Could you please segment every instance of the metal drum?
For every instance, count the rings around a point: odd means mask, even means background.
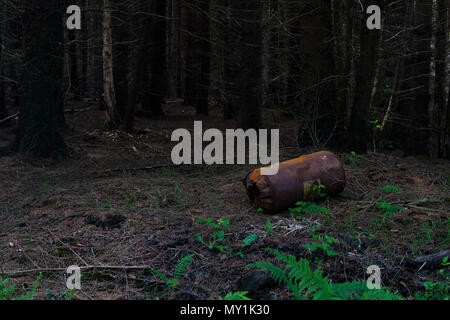
[[[244,184],[251,202],[254,207],[258,209],[261,208],[264,213],[274,213],[294,207],[296,202],[301,201],[313,201],[319,198],[321,193],[328,195],[334,195],[343,191],[345,186],[345,174],[342,163],[336,155],[328,151],[322,151],[313,154],[301,156],[301,157],[279,163],[279,170],[277,174],[273,175],[261,175],[261,168],[256,169],[249,173],[244,180]]]

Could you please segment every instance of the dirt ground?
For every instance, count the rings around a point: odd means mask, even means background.
[[[170,153],[173,145],[170,141],[172,130],[183,127],[192,128],[194,116],[186,112],[173,113],[163,120],[137,119],[136,133],[131,135],[118,131],[102,132],[103,112],[80,104],[75,112],[66,114],[69,127],[63,135],[71,150],[71,157],[62,161],[26,159],[20,156],[0,158],[0,268],[4,278],[11,278],[19,293],[28,291],[42,271],[36,295],[37,299],[67,299],[65,269],[72,264],[87,267],[82,272],[82,290],[73,293],[73,299],[215,299],[233,291],[250,290],[250,296],[261,299],[291,299],[287,290],[265,280],[253,291],[247,280],[255,275],[255,270],[244,267],[251,262],[276,260],[262,248],[272,248],[313,261],[313,268],[320,266],[331,281],[336,283],[367,278],[366,270],[369,265],[379,265],[382,270],[382,284],[408,297],[424,290],[423,283],[428,280],[439,281],[438,271],[417,264],[413,260],[417,257],[449,249],[450,166],[448,161],[403,156],[401,152],[363,155],[360,161],[351,161],[343,154],[339,154],[346,170],[347,184],[343,194],[323,200],[318,204],[329,209],[329,213],[306,213],[303,219],[295,219],[287,212],[271,216],[264,215],[251,208],[241,180],[254,166],[171,166]],[[238,251],[243,239],[252,234],[258,234],[257,240],[243,250],[243,257],[209,249],[196,239],[195,232],[207,240],[213,233],[213,229],[197,222],[197,218],[230,219],[230,226],[225,231],[224,244]],[[149,269],[156,269],[168,275],[183,256],[195,254],[185,276],[173,292],[169,292],[160,278]],[[302,246],[313,242],[311,229],[317,225],[316,233],[329,235],[339,240],[332,249],[339,254],[332,257]],[[282,159],[292,158],[315,150],[296,150],[292,123],[285,122],[281,129]],[[377,206],[381,197],[389,204],[402,206],[403,210],[382,221]],[[236,124],[212,118],[204,118],[204,127],[233,128]],[[0,142],[3,146],[15,136],[12,128],[0,131]],[[384,193],[380,188],[389,185],[399,187],[399,193]],[[268,218],[272,224],[273,232],[265,230]]]

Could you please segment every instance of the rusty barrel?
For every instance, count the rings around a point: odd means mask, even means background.
[[[296,202],[301,201],[314,201],[320,197],[320,193],[330,195],[334,195],[343,191],[345,186],[345,173],[340,159],[334,154],[328,151],[322,151],[279,163],[279,170],[277,174],[273,175],[261,175],[261,168],[256,169],[249,173],[244,180],[244,184],[251,202],[254,207],[258,209],[260,208],[266,213],[274,213],[294,207]]]

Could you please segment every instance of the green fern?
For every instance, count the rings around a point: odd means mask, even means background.
[[[239,292],[229,293],[223,298],[219,296],[219,300],[252,300],[245,295],[249,292],[243,291],[243,292]]]
[[[194,254],[189,254],[191,255],[187,255],[181,259],[179,261],[175,267],[174,266],[173,277],[176,279],[180,279],[184,277],[187,271],[187,266],[191,263],[192,257],[193,259]]]
[[[42,278],[42,274],[41,272],[33,285],[31,291],[27,292],[25,295],[14,298],[13,297],[15,291],[15,287],[14,285],[10,286],[8,286],[7,282],[11,279],[0,280],[0,300],[33,300],[40,280]]]
[[[150,271],[154,273],[162,279],[163,281],[169,288],[172,292],[178,285],[180,279],[184,277],[187,271],[187,267],[190,263],[192,259],[195,254],[189,254],[191,255],[187,255],[179,260],[176,266],[174,267],[172,277],[169,279],[165,274],[158,270],[154,269],[150,269]]]
[[[337,299],[348,300],[400,300],[403,298],[397,294],[391,293],[385,288],[378,290],[369,290],[366,283],[362,281],[354,281],[352,282],[347,282],[339,284],[333,284],[333,294]]]
[[[278,250],[268,249],[264,249],[276,256],[278,260],[287,266],[283,269],[269,262],[258,262],[247,265],[247,267],[260,268],[269,273],[273,279],[287,286],[290,291],[297,300],[313,299],[314,300],[341,300],[345,299],[352,300],[396,300],[403,298],[399,295],[390,293],[385,287],[379,290],[369,290],[364,282],[358,281],[335,284],[329,283],[328,278],[323,276],[321,268],[312,271],[308,260],[301,258],[297,260],[295,256],[284,253]]]
[[[9,280],[10,279],[0,280],[0,300],[9,300],[13,295],[15,290],[15,286],[8,286],[7,283]]]

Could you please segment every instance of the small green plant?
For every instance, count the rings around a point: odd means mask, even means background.
[[[325,190],[325,186],[322,184],[314,184],[312,187],[313,192],[317,193],[320,198],[323,198],[327,196],[328,195],[324,192],[323,191]]]
[[[388,185],[378,188],[379,190],[384,192],[387,193],[399,193],[400,191],[400,189],[396,186],[391,185]]]
[[[366,283],[362,281],[346,282],[339,284],[330,283],[327,277],[323,276],[323,270],[319,267],[314,271],[311,269],[309,261],[301,258],[297,260],[295,256],[286,254],[278,250],[270,249],[264,249],[275,255],[280,263],[284,263],[285,267],[280,267],[268,262],[263,261],[250,264],[246,267],[259,268],[270,274],[273,279],[281,284],[285,284],[296,300],[305,300],[309,299],[318,300],[403,300],[403,297],[395,293],[391,293],[384,287],[379,290],[369,290]]]
[[[264,210],[262,208],[258,208],[257,210],[257,214],[262,215],[264,215]]]
[[[246,296],[248,292],[244,291],[243,292],[239,292],[229,293],[224,297],[219,296],[219,300],[252,300]]]
[[[132,210],[136,209],[137,197],[137,191],[135,190],[133,190],[130,195],[126,200],[126,204],[121,207],[125,210]]]
[[[437,283],[432,281],[428,281],[424,283],[424,285],[426,289],[425,298],[429,300],[449,300],[450,292],[450,284],[447,280],[447,282],[441,282]]]
[[[324,207],[322,207],[314,203],[310,202],[303,202],[301,201],[296,203],[296,207],[294,208],[290,208],[289,207],[290,215],[296,218],[297,219],[304,219],[303,215],[299,215],[302,214],[318,214],[323,213],[327,214],[330,213],[329,209]]]
[[[13,297],[15,292],[15,285],[9,286],[7,283],[11,280],[7,278],[8,279],[0,280],[0,300],[33,300],[40,280],[42,277],[42,273],[40,273],[38,277],[34,283],[31,290],[24,295],[22,296],[17,297]]]
[[[346,154],[346,158],[351,162],[354,167],[359,167],[359,164],[362,158],[362,155],[357,154],[357,153],[353,151],[348,154]]]
[[[274,231],[272,223],[271,223],[270,219],[267,219],[266,221],[265,230],[269,235],[273,233]]]
[[[229,219],[223,220],[225,219],[219,219],[215,222],[210,217],[209,219],[197,218],[196,223],[203,223],[208,226],[211,226],[215,231],[212,237],[209,241],[205,241],[202,236],[196,233],[194,235],[198,241],[207,246],[209,250],[216,249],[223,252],[231,249],[227,246],[223,246],[218,244],[224,240],[224,236],[225,234],[223,229],[229,227]]]
[[[319,242],[315,242],[310,244],[305,244],[303,245],[304,247],[309,249],[313,252],[319,249],[323,250],[326,254],[326,255],[330,257],[338,255],[337,254],[334,250],[330,249],[333,244],[333,243],[337,243],[340,241],[335,238],[327,235],[323,235],[313,234],[313,239],[317,240]]]
[[[448,262],[448,256],[446,256],[441,263],[441,264],[444,268],[443,268],[438,271],[442,274],[444,274],[445,270],[443,269],[449,266],[450,266],[450,262]]]
[[[376,203],[376,207],[388,217],[392,216],[392,215],[401,211],[405,209],[404,208],[398,205],[392,205],[383,201]]]
[[[258,235],[256,234],[252,234],[248,236],[243,240],[243,241],[240,247],[240,250],[235,254],[242,258],[244,257],[243,250],[244,248],[248,246],[255,241],[258,237]]]
[[[450,263],[448,260],[448,256],[446,256],[441,263],[442,268],[438,271],[439,277],[443,277],[441,282],[428,281],[424,282],[424,286],[426,290],[424,294],[416,293],[415,298],[419,300],[449,300],[450,294],[450,274],[445,269],[449,267]]]
[[[61,293],[60,295],[62,299],[68,301],[73,299],[75,293],[75,289],[71,289],[73,290],[66,290],[62,292]],[[47,290],[46,293],[50,300],[57,300],[59,297],[55,294],[49,290]]]
[[[186,274],[188,265],[191,263],[192,259],[196,254],[191,254],[185,256],[179,260],[177,264],[173,269],[172,274],[168,276],[158,270],[154,269],[150,269],[150,271],[156,274],[162,279],[169,289],[169,294],[173,293],[176,288],[179,284],[180,279],[182,279]]]
[[[383,214],[375,219],[374,228],[373,226],[375,232],[376,228],[381,229],[385,226],[386,220],[390,219],[392,215],[404,210],[404,208],[400,206],[395,204],[393,205],[384,201],[383,198],[380,198],[378,203],[377,201],[375,207]]]
[[[105,209],[111,209],[112,207],[112,203],[110,199],[109,201],[104,204],[103,207]]]

